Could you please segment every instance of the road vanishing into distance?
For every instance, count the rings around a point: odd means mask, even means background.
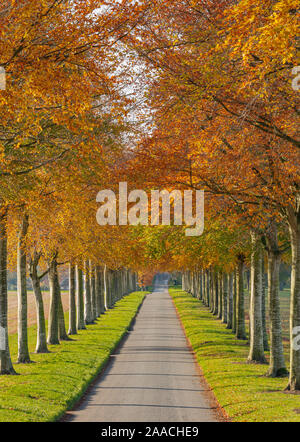
[[[70,422],[210,422],[219,420],[217,408],[210,399],[207,385],[205,384],[197,367],[192,353],[189,348],[174,306],[167,288],[167,281],[163,280],[156,285],[154,292],[146,296],[132,329],[123,343],[111,357],[108,365],[74,410],[67,412],[66,420]]]

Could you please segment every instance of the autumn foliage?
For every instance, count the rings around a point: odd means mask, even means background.
[[[222,0],[192,0],[114,1],[76,0],[71,3],[60,0],[7,0],[0,8],[0,65],[6,69],[7,89],[0,92],[0,201],[0,259],[3,271],[14,268],[17,260],[23,277],[38,256],[35,269],[56,279],[58,266],[76,268],[78,285],[83,271],[91,273],[91,300],[95,280],[108,278],[111,290],[121,294],[139,282],[141,286],[150,285],[154,274],[160,271],[181,271],[186,289],[195,294],[197,288],[205,303],[219,314],[215,289],[219,286],[219,294],[230,292],[242,302],[233,306],[241,327],[235,331],[238,338],[245,338],[242,307],[244,269],[250,267],[253,280],[259,280],[261,288],[257,290],[252,283],[252,299],[249,362],[265,362],[265,340],[262,279],[267,268],[270,317],[270,376],[287,374],[283,357],[278,290],[278,276],[280,260],[291,263],[291,343],[295,327],[300,327],[300,211],[299,90],[295,90],[292,71],[299,63],[298,14],[300,5],[294,0]],[[96,222],[96,194],[101,189],[117,189],[119,181],[127,181],[131,188],[181,190],[205,190],[205,232],[200,238],[184,237],[184,226],[98,226]],[[291,346],[288,390],[300,390],[300,361],[297,351]],[[5,314],[7,302],[6,279],[0,279],[0,312]],[[1,372],[12,372],[8,348],[0,363]],[[23,292],[24,315],[26,319],[26,287]],[[212,293],[209,301],[207,289],[209,282]],[[22,344],[26,346],[25,326]]]

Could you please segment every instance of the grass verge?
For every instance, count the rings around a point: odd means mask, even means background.
[[[15,368],[20,376],[0,376],[0,422],[28,422],[51,421],[56,420],[79,399],[88,386],[103,367],[112,352],[125,334],[144,297],[147,292],[134,292],[116,303],[115,307],[100,317],[95,324],[87,326],[87,330],[78,332],[78,335],[72,337],[72,341],[64,342],[57,346],[48,346],[51,353],[42,355],[32,354],[32,360],[36,363],[28,364],[16,364]],[[30,351],[34,351],[36,338],[36,326],[29,328],[29,345]],[[10,342],[12,359],[16,361],[17,349],[17,335],[10,335]],[[68,314],[66,314],[66,321],[68,324]]]
[[[219,403],[233,421],[252,422],[275,422],[279,421],[294,422],[300,422],[300,396],[283,392],[287,382],[287,378],[281,379],[265,377],[268,365],[252,364],[246,364],[249,348],[246,342],[236,340],[231,330],[227,330],[225,325],[215,318],[203,304],[182,290],[171,288],[170,292],[186,332],[196,356],[198,362],[202,369],[206,379],[214,393]]]

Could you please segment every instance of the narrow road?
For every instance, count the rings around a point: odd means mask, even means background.
[[[202,382],[192,354],[189,349],[165,282],[146,298],[137,316],[133,329],[117,353],[111,356],[111,361],[108,366],[85,397],[78,407],[68,413],[67,421],[78,422],[193,422],[218,421],[217,415],[210,404],[206,392],[207,388]]]

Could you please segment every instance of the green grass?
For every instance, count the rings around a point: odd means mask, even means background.
[[[251,364],[246,363],[249,348],[245,341],[238,341],[220,320],[216,319],[202,303],[180,289],[170,289],[170,293],[173,298],[188,337],[195,352],[197,360],[203,371],[206,379],[220,404],[233,421],[252,422],[300,421],[300,396],[284,393],[284,389],[287,384],[287,378],[281,379],[273,379],[264,376],[267,370],[267,365]]]
[[[28,364],[14,364],[19,376],[0,376],[0,422],[41,421],[55,421],[69,408],[76,402],[107,361],[109,356],[126,332],[144,297],[147,292],[135,292],[125,297],[117,303],[114,308],[101,316],[97,323],[88,326],[86,331],[81,331],[68,342],[64,342],[57,346],[49,346],[51,353],[42,355],[32,354],[32,360],[36,363]],[[34,351],[36,339],[36,327],[30,327],[29,332],[29,345],[30,351]],[[10,335],[10,342],[12,359],[16,361],[17,341],[17,335]]]
[[[290,289],[285,289],[280,291],[280,305],[281,309],[282,327],[283,338],[286,344],[287,343],[289,342],[289,324],[290,302]],[[245,305],[246,321],[246,325],[249,330],[249,295],[247,290],[245,290]],[[267,308],[267,313],[268,311],[268,306]],[[268,321],[268,316],[267,319]]]

